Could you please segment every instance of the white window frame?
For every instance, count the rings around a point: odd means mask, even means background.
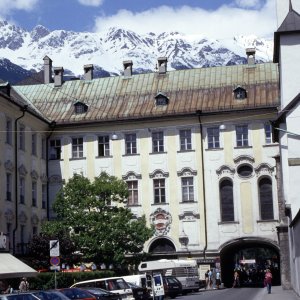
[[[84,142],[83,137],[73,137],[72,140],[72,158],[74,159],[79,158],[83,158],[83,150]]]
[[[98,137],[98,157],[105,157],[110,156],[110,139],[109,135],[101,135],[99,136]],[[104,154],[100,155],[100,145]],[[103,139],[102,140],[102,141],[99,140]]]
[[[271,144],[272,142],[272,128],[271,124],[267,123],[265,123],[264,126],[264,130],[265,144]]]
[[[124,138],[125,142],[125,154],[128,155],[132,155],[137,154],[137,137],[136,133],[127,133]]]
[[[237,125],[235,126],[236,136],[236,146],[239,147],[248,147],[249,145],[249,126],[246,124],[240,124],[242,125]],[[238,133],[238,132],[241,128],[242,130],[243,131]],[[247,129],[247,132],[244,131],[244,129]]]
[[[61,139],[59,138],[53,138],[55,139],[51,139],[49,143],[49,158],[50,160],[54,160],[61,159],[62,148],[61,143]]]
[[[220,147],[220,129],[217,125],[216,127],[211,127],[207,128],[207,148],[210,149],[219,149]]]
[[[180,150],[181,151],[185,151],[192,150],[192,133],[191,129],[183,129],[179,130]]]
[[[127,182],[129,194],[128,199],[128,206],[132,206],[140,204],[139,203],[139,181],[136,179],[131,179],[133,180],[128,180]],[[136,186],[133,186],[133,184],[136,184]]]
[[[194,178],[193,176],[190,176],[186,177],[181,177],[181,188],[182,202],[194,202],[195,200],[195,193],[194,182]],[[191,181],[191,182],[188,181],[192,180]],[[186,194],[185,192],[186,190]],[[186,197],[187,195],[187,199]],[[184,182],[185,181],[187,182]]]
[[[152,152],[155,153],[163,153],[164,151],[164,135],[163,131],[156,131],[152,132]]]
[[[165,178],[154,178],[153,181],[153,188],[154,204],[165,204],[166,202],[166,182]],[[158,185],[156,188],[155,183],[158,183]],[[156,195],[156,191],[158,191],[158,195]],[[162,192],[163,190],[163,194]],[[156,201],[157,200],[159,201]]]

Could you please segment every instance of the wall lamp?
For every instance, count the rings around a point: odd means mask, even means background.
[[[220,130],[225,130],[226,129],[226,125],[225,124],[221,124],[219,127]]]
[[[118,139],[118,135],[115,133],[113,133],[113,135],[111,137],[112,140],[117,140]]]

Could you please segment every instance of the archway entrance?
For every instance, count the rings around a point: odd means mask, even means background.
[[[174,245],[169,239],[165,238],[158,238],[152,242],[149,248],[149,254],[157,259],[164,258],[168,257],[169,259],[173,258],[177,258],[176,251],[176,249]]]
[[[238,271],[240,278],[240,287],[250,287],[263,286],[264,272],[266,268],[270,268],[273,275],[273,285],[280,285],[280,267],[279,260],[280,262],[279,250],[277,246],[266,240],[258,240],[244,238],[240,239],[234,240],[224,246],[220,253],[221,268],[222,274],[222,280],[226,287],[232,287],[233,283],[233,275],[235,270]]]

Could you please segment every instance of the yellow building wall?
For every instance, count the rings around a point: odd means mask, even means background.
[[[248,234],[252,233],[254,229],[253,218],[253,207],[252,200],[251,183],[249,182],[242,182],[240,186],[240,195],[241,209],[241,213],[242,227],[243,233]]]

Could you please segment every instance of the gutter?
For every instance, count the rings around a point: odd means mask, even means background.
[[[13,230],[13,254],[15,254],[16,242],[16,232],[18,228],[18,147],[17,138],[18,130],[17,125],[19,120],[24,117],[26,110],[27,112],[28,107],[29,106],[25,105],[19,109],[22,111],[22,115],[15,120],[14,125],[15,134],[14,139],[15,145],[15,151],[14,155],[15,163],[15,227]]]
[[[49,222],[50,217],[49,204],[50,200],[49,199],[49,140],[56,126],[56,122],[54,121],[53,120],[50,124],[51,131],[47,137],[46,140],[46,167],[47,185],[47,201],[46,205],[47,213],[47,219]]]
[[[206,258],[207,242],[207,224],[206,205],[206,198],[205,179],[205,174],[204,170],[205,170],[204,164],[204,160],[203,141],[203,133],[201,119],[200,117],[202,112],[201,110],[197,110],[196,113],[197,114],[200,128],[201,140],[200,138],[201,144],[201,153],[202,173],[202,177],[203,195],[204,213],[204,220],[205,238],[205,243],[203,251],[203,256],[204,260]]]

